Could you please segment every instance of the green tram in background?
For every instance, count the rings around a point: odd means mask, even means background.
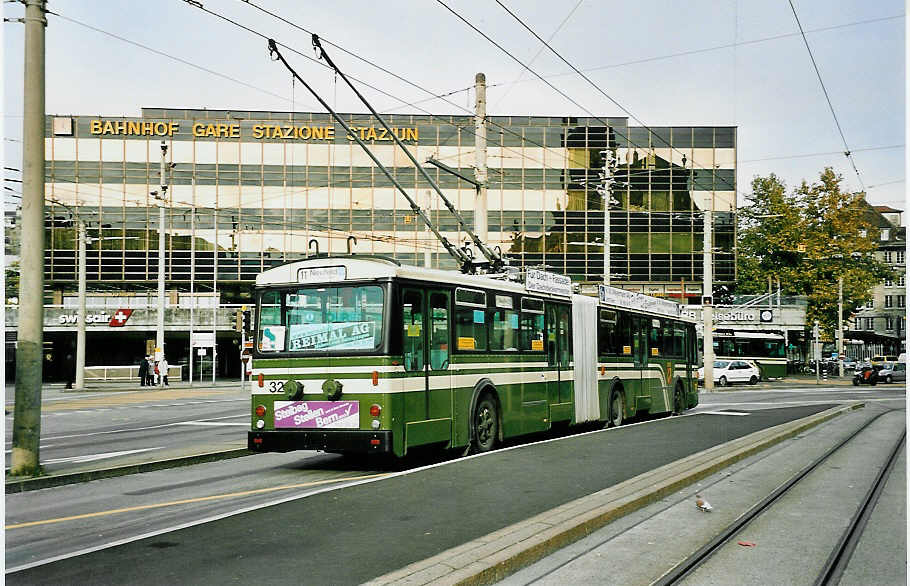
[[[507,438],[585,422],[604,422],[617,426],[636,414],[678,413],[697,405],[695,332],[692,320],[680,317],[676,303],[602,286],[599,299],[572,294],[569,278],[529,269],[526,283],[402,265],[388,258],[355,256],[297,261],[265,271],[256,279],[257,319],[251,381],[252,390],[250,450],[263,452],[307,449],[341,453],[376,453],[403,456],[414,447],[467,448],[483,453]]]
[[[754,363],[759,369],[762,380],[782,378],[787,374],[786,342],[782,334],[771,332],[760,332],[722,329],[718,329],[713,335],[714,354],[715,360],[744,360]],[[699,344],[703,346],[703,340],[699,339]]]

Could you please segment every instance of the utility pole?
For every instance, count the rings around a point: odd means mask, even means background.
[[[43,295],[45,167],[45,0],[25,0],[24,82],[22,220],[21,243],[21,267],[16,355],[16,379],[10,474],[14,476],[34,475],[40,472],[39,457],[43,363]]]
[[[603,169],[601,174],[602,186],[597,190],[604,200],[604,228],[603,232],[604,248],[603,273],[603,284],[609,287],[611,279],[611,242],[610,209],[612,194],[612,188],[614,181],[614,174],[617,161],[615,153],[608,149],[600,152],[604,157]]]
[[[487,139],[485,119],[486,115],[486,91],[485,74],[477,73],[475,77],[475,177],[479,185],[476,195],[474,217],[474,231],[479,239],[486,244],[488,240],[487,201],[487,181],[488,177],[487,162]]]
[[[713,232],[712,216],[713,210],[713,191],[705,202],[704,217],[703,254],[704,274],[704,280],[702,300],[703,306],[704,371],[705,375],[705,391],[710,393],[714,391],[713,374],[713,364],[714,360],[713,343],[713,268],[712,260]]]
[[[167,191],[168,187],[166,179],[167,166],[166,159],[167,147],[166,142],[162,139],[161,144],[160,179],[159,208],[158,251],[158,304],[156,332],[156,339],[155,360],[160,361],[165,357],[164,338],[165,296],[165,207],[167,200]]]
[[[841,274],[838,278],[838,314],[837,337],[837,346],[839,371],[838,374],[841,379],[844,375],[844,358],[843,335],[843,277]]]
[[[84,390],[85,353],[86,345],[86,245],[86,228],[84,220],[78,219],[78,304],[76,357],[75,390]]]

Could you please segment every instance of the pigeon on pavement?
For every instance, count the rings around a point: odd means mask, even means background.
[[[703,498],[700,494],[697,494],[695,503],[698,509],[704,512],[710,512],[713,508],[710,503]]]

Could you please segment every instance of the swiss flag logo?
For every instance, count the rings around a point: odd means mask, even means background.
[[[114,314],[111,319],[109,323],[109,327],[120,327],[124,326],[132,313],[133,309],[118,309]]]

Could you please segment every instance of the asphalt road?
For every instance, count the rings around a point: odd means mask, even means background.
[[[17,568],[41,536],[30,531],[35,528],[72,533],[79,529],[83,547],[105,548],[5,575],[8,583],[189,583],[238,581],[327,583],[340,584],[358,583],[396,569],[682,457],[769,426],[820,411],[832,403],[820,401],[812,406],[756,409],[746,418],[703,413],[562,438],[395,474],[341,489],[313,492],[310,486],[287,495],[287,502],[249,511],[249,502],[233,502],[234,514],[181,529],[179,504],[136,517],[134,527],[98,537],[93,547],[88,536],[98,534],[82,518],[11,529],[29,520],[7,518],[7,568]],[[164,512],[175,518],[174,529],[109,547],[142,529],[144,518]],[[27,498],[61,488],[7,496],[8,511],[15,510],[13,498]],[[183,482],[168,471],[173,486]]]
[[[143,461],[176,458],[187,454],[246,447],[246,432],[249,428],[249,395],[238,386],[150,389],[77,393],[64,391],[58,387],[48,387],[43,391],[40,454],[40,460],[46,474],[57,474],[91,468],[122,465]],[[9,467],[13,418],[10,412],[6,417],[5,452],[5,467]],[[7,406],[12,407],[11,392],[7,387]]]

